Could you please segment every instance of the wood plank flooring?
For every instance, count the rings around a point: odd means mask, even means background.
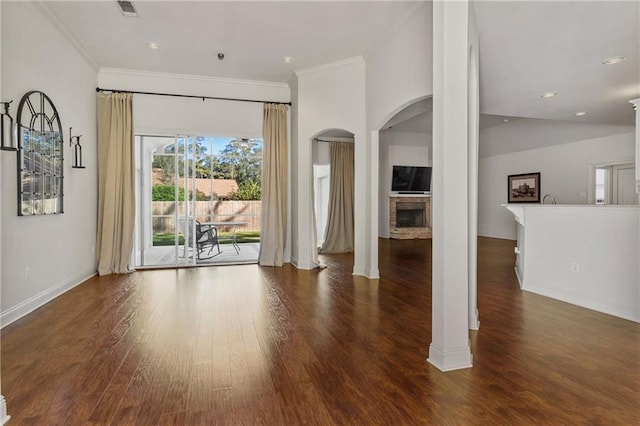
[[[301,271],[292,267],[266,268],[251,265],[137,272],[126,276],[94,277],[2,331],[2,386],[13,425],[236,425],[361,424],[366,425],[579,424],[640,425],[640,325],[519,290],[513,271],[513,241],[480,238],[479,245],[479,292],[480,330],[471,334],[474,368],[444,374],[427,362],[431,317],[431,240],[411,241],[380,240],[380,281],[351,276],[351,255],[324,256],[325,270]]]

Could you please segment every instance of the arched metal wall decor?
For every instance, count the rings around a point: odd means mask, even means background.
[[[17,170],[18,176],[18,216],[53,214],[63,214],[63,134],[59,115],[52,101],[45,93],[38,91],[30,91],[23,96],[18,107],[16,120],[18,143]]]

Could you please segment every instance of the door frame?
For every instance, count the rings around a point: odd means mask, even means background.
[[[588,172],[588,204],[595,204],[595,188],[596,184],[595,180],[596,176],[596,169],[610,167],[613,169],[615,167],[621,168],[619,167],[625,168],[628,166],[635,167],[635,162],[631,158],[626,160],[614,161],[598,163],[593,163],[589,165]],[[613,195],[615,186],[617,182],[613,182],[614,179],[613,172],[610,181],[610,191],[612,196],[611,200],[611,204],[615,204],[613,201]]]

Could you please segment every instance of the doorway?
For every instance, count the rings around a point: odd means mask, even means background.
[[[136,199],[137,207],[135,241],[135,264],[137,268],[154,267],[170,267],[257,263],[260,243],[262,148],[262,139],[247,139],[228,137],[186,136],[159,136],[137,135],[136,140]]]
[[[590,193],[590,203],[605,205],[632,205],[636,204],[635,182],[635,163],[617,163],[615,164],[609,164],[592,166],[592,171],[593,177],[590,183],[591,188]]]
[[[312,139],[313,186],[314,230],[315,237],[314,256],[314,263],[318,264],[316,252],[321,251],[325,254],[354,252],[354,133],[339,129],[332,129],[323,132]]]

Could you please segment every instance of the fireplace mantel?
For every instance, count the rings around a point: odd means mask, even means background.
[[[431,198],[430,194],[391,194],[389,197],[389,237],[393,239],[426,239],[431,238],[432,234],[431,229],[431,214],[430,210]],[[425,226],[415,227],[398,227],[396,223],[397,211],[397,207],[398,203],[404,204],[409,203],[423,206],[424,210],[424,216],[426,220]]]

